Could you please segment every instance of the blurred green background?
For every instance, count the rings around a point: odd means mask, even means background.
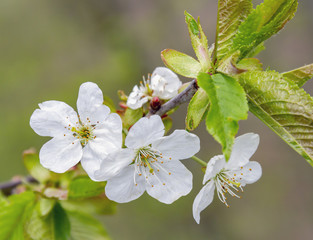
[[[173,48],[189,54],[193,53],[184,20],[184,10],[188,10],[192,15],[201,17],[202,24],[211,43],[214,39],[216,19],[217,0],[162,0],[157,1],[147,0],[56,0],[52,1],[34,0],[0,0],[0,7],[0,123],[1,127],[0,154],[0,181],[5,181],[16,175],[26,174],[20,158],[23,150],[33,147],[39,149],[47,139],[36,135],[29,126],[29,118],[39,102],[50,100],[61,100],[75,107],[79,85],[86,81],[96,82],[105,94],[117,101],[116,90],[122,89],[129,94],[133,85],[138,83],[142,76],[152,72],[155,67],[163,65],[160,56],[160,51],[166,48]],[[191,209],[193,200],[200,189],[203,175],[198,165],[188,160],[184,162],[194,172],[194,188],[188,196],[180,199],[171,205],[164,205],[146,195],[131,203],[119,205],[117,215],[101,217],[113,239],[121,240],[196,239],[313,239],[313,170],[308,163],[288,146],[253,115],[249,115],[249,119],[241,123],[240,133],[253,132],[260,134],[261,144],[253,159],[260,162],[263,167],[263,176],[259,182],[246,187],[241,200],[231,198],[229,210],[216,199],[213,204],[202,213],[201,224],[197,225],[193,219]],[[266,42],[267,49],[260,56],[265,68],[269,66],[273,69],[283,72],[313,62],[313,2],[309,0],[301,0],[296,16],[279,35]],[[207,133],[203,125],[195,131],[200,137],[202,151],[197,155],[206,160],[219,153],[221,149]],[[184,128],[185,104],[174,114],[175,128]],[[305,84],[305,89],[312,94],[313,82]]]

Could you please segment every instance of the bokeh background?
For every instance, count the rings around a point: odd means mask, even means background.
[[[201,17],[201,21],[210,42],[214,40],[216,18],[217,0],[127,0],[55,0],[51,1],[35,0],[0,0],[0,7],[0,157],[0,181],[5,181],[16,175],[27,174],[20,159],[23,150],[33,147],[39,149],[47,139],[36,135],[29,126],[29,118],[39,102],[47,100],[61,100],[75,107],[79,85],[86,81],[96,82],[102,89],[104,93],[118,102],[116,91],[122,89],[129,94],[133,85],[138,83],[142,76],[152,72],[155,67],[163,65],[160,56],[160,51],[166,48],[173,48],[192,55],[193,53],[184,19],[184,10],[188,10],[192,15]],[[216,199],[213,204],[202,213],[201,224],[197,225],[193,219],[191,208],[194,198],[200,189],[203,175],[198,166],[190,160],[183,162],[194,172],[194,188],[188,196],[180,199],[171,205],[164,205],[146,195],[130,203],[119,205],[117,215],[101,217],[113,239],[121,240],[196,239],[261,239],[313,239],[313,169],[305,160],[290,148],[253,115],[249,115],[248,120],[240,123],[240,133],[253,132],[260,134],[261,138],[260,147],[252,159],[260,162],[263,167],[263,175],[260,181],[246,187],[241,199],[231,199],[229,209]],[[266,67],[283,72],[313,62],[313,2],[309,0],[301,0],[296,16],[281,33],[265,43],[267,48],[259,57]],[[197,155],[206,160],[221,152],[219,145],[208,135],[203,125],[194,132],[200,136],[202,151]],[[184,105],[174,114],[175,128],[184,128],[184,115],[188,106]],[[313,95],[313,84],[309,81],[304,88]]]

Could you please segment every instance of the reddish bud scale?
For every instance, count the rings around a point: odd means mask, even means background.
[[[161,105],[161,101],[160,101],[159,97],[153,97],[150,103],[150,107],[154,110],[156,111],[160,109]]]

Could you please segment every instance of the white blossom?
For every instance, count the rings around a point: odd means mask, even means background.
[[[239,190],[243,191],[243,187],[247,184],[255,183],[262,176],[262,170],[259,162],[249,161],[250,157],[254,154],[259,144],[259,135],[252,133],[247,133],[236,138],[230,158],[227,163],[223,155],[219,155],[212,158],[208,163],[203,181],[204,186],[200,191],[196,197],[193,204],[193,217],[199,225],[201,211],[212,203],[215,189],[217,190],[218,198],[228,207],[226,195],[224,194],[229,193],[231,196],[241,198],[238,194]]]
[[[59,101],[47,101],[39,104],[40,109],[36,109],[32,115],[30,121],[30,125],[37,134],[41,136],[48,136],[53,138],[42,146],[39,155],[41,164],[46,168],[58,173],[62,173],[74,166],[80,161],[84,169],[91,177],[95,170],[99,168],[100,164],[98,156],[105,155],[120,148],[122,144],[122,123],[118,114],[114,113],[110,114],[110,110],[107,106],[103,105],[103,93],[95,83],[87,82],[80,86],[77,103],[77,107],[79,115],[70,106],[63,102]]]
[[[94,175],[96,180],[101,181],[107,180],[107,184],[105,188],[106,196],[110,199],[117,202],[122,203],[128,202],[138,198],[146,191],[151,196],[164,203],[169,204],[175,201],[180,197],[188,194],[192,188],[192,174],[179,160],[190,158],[200,150],[200,141],[197,136],[184,130],[175,130],[170,136],[164,136],[164,126],[160,116],[152,116],[149,118],[142,118],[135,124],[131,128],[125,140],[126,148],[111,153],[108,157],[102,160],[101,167]]]
[[[133,109],[137,109],[147,102],[153,97],[159,97],[160,99],[167,100],[172,98],[178,94],[178,91],[182,84],[177,75],[169,69],[164,67],[157,67],[154,71],[151,76],[146,82],[145,78],[141,83],[139,87],[135,85],[127,100],[127,106]]]

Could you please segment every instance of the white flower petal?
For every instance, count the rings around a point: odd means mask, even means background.
[[[193,216],[195,220],[199,225],[200,222],[200,214],[205,208],[211,204],[213,200],[215,187],[214,182],[215,181],[210,181],[202,188],[196,197],[193,203]]]
[[[241,184],[241,186],[245,186],[247,184],[251,184],[259,180],[262,175],[262,170],[261,166],[258,162],[252,161],[244,165],[240,170],[234,171],[232,171],[231,174],[236,174],[236,181],[240,182]]]
[[[192,174],[181,162],[176,160],[173,160],[166,163],[162,164],[163,170],[161,168],[159,172],[155,171],[153,175],[151,174],[147,175],[149,176],[146,182],[146,189],[148,194],[163,203],[170,204],[182,196],[186,195],[191,191],[192,187]]]
[[[78,121],[77,113],[70,106],[63,102],[57,101],[47,101],[39,104],[40,109],[36,109],[32,115],[30,119],[30,125],[37,134],[41,136],[49,136],[54,137],[58,136],[60,137],[66,134],[70,134],[70,130],[67,129],[70,128]]]
[[[49,141],[43,145],[41,149],[39,154],[40,162],[44,167],[50,169],[50,170],[58,173],[62,173],[66,171],[77,164],[81,160],[83,152],[82,153],[82,148],[81,144],[79,140],[72,137],[62,137],[60,138],[54,138]]]
[[[114,113],[112,113],[100,124],[96,125],[95,129],[93,130],[93,134],[96,138],[89,141],[88,144],[92,150],[96,152],[97,154],[104,155],[114,151],[121,148],[122,146],[122,123],[121,119],[118,114]]]
[[[101,90],[98,86],[97,84],[90,82],[86,82],[81,85],[79,91],[77,102],[77,107],[80,118],[83,123],[97,124],[97,122],[100,122],[107,117],[110,112],[110,110],[107,106],[103,105],[103,95]]]
[[[251,133],[247,133],[236,138],[234,143],[232,152],[229,160],[227,164],[226,168],[231,170],[242,166],[248,163],[250,158],[255,152],[259,144],[259,135],[257,134]]]
[[[135,154],[133,150],[127,149],[120,149],[110,154],[101,161],[101,164],[99,170],[95,172],[94,177],[95,181],[105,181],[113,177],[119,173],[119,172],[130,164],[131,164],[134,158]]]
[[[151,88],[154,92],[153,91],[153,96],[157,96],[161,98],[162,99],[168,99],[172,98],[178,94],[178,91],[182,84],[177,75],[169,69],[164,67],[157,67],[152,74],[151,79]]]
[[[145,96],[144,89],[139,89],[137,85],[135,85],[127,100],[127,101],[126,105],[132,109],[137,109],[141,107],[148,101],[148,97]]]
[[[93,181],[97,181],[95,177],[95,172],[100,169],[100,167],[103,156],[101,156],[94,151],[90,148],[90,144],[87,144],[83,149],[83,155],[81,161],[82,166],[88,175]]]
[[[210,160],[207,165],[205,175],[203,180],[203,184],[205,184],[209,179],[213,178],[225,167],[226,163],[225,159],[223,155],[217,155],[210,159]]]
[[[144,177],[142,176],[134,175],[135,173],[134,169],[134,165],[130,165],[123,169],[119,174],[112,178],[108,180],[106,185],[105,190],[106,195],[109,199],[119,203],[124,203],[129,202],[138,198],[144,193],[145,189]],[[136,184],[135,184],[134,180],[134,176],[135,176]]]
[[[200,150],[200,142],[199,138],[195,135],[187,132],[188,131],[182,130],[175,130],[171,135],[163,137],[162,138],[157,140],[152,143],[152,148],[153,148],[159,151],[165,156],[170,157],[177,160],[190,158]]]
[[[160,117],[161,116],[154,115],[149,118],[143,117],[145,118],[142,118],[132,126],[125,140],[125,144],[128,148],[132,148],[134,149],[140,147],[146,146],[164,135],[164,125]]]

